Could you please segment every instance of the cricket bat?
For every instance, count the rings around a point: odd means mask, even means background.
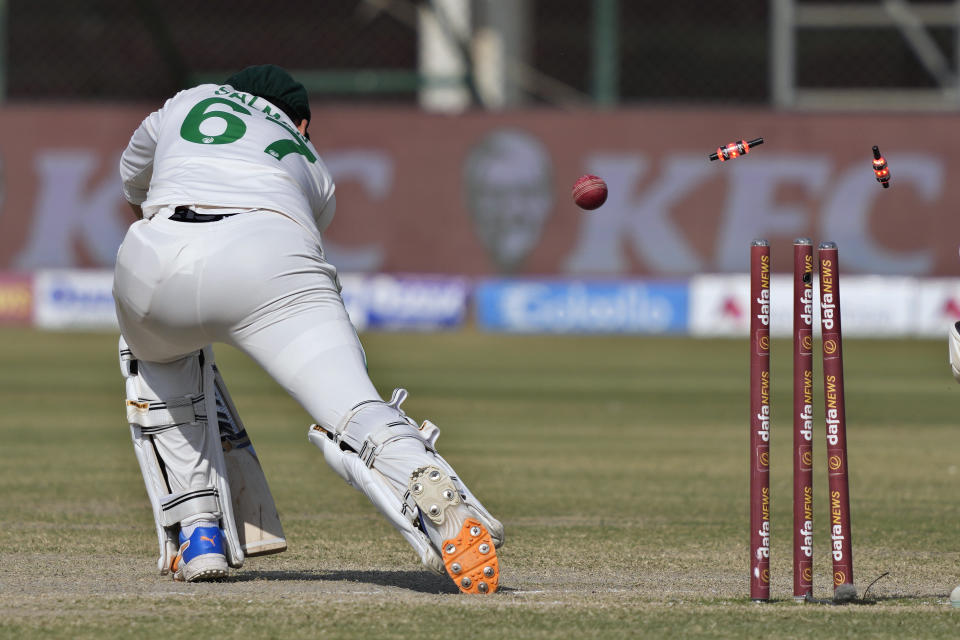
[[[214,365],[218,423],[239,541],[245,555],[250,557],[279,553],[287,549],[287,545],[274,501],[258,458],[218,369]]]

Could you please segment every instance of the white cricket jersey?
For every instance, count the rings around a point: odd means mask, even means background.
[[[264,99],[234,90],[228,85],[205,84],[177,93],[159,110],[149,115],[135,132],[121,158],[120,169],[124,195],[129,202],[142,206],[145,218],[150,218],[163,206],[225,207],[239,209],[269,209],[288,215],[319,238],[335,213],[334,182],[313,145],[300,134],[287,115]]]

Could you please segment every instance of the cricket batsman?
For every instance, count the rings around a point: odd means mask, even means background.
[[[261,466],[216,364],[210,343],[219,342],[235,346],[261,365],[314,419],[307,436],[338,475],[366,495],[410,544],[428,569],[449,575],[464,593],[493,593],[499,585],[497,551],[504,539],[503,525],[491,516],[435,448],[439,429],[427,420],[420,425],[400,409],[407,392],[398,388],[389,402],[381,399],[367,375],[364,352],[343,305],[336,268],[325,260],[321,235],[335,214],[334,183],[307,134],[311,116],[306,90],[279,66],[264,65],[246,68],[220,84],[205,84],[179,92],[143,121],[133,135],[119,163],[124,195],[138,219],[129,229],[118,252],[113,290],[121,332],[120,363],[126,386],[126,409],[134,446],[153,511],[160,550],[159,571],[186,582],[220,579],[250,556],[284,551],[286,543]]]

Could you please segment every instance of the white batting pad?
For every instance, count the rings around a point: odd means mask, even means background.
[[[411,489],[425,468],[440,468],[456,495],[447,496],[442,507],[459,507],[459,514],[478,518],[488,530],[497,548],[502,544],[504,536],[502,524],[493,518],[459,479],[451,466],[436,452],[435,445],[440,430],[427,420],[420,427],[399,408],[407,394],[405,390],[397,389],[389,403],[370,401],[357,405],[331,430],[312,424],[307,438],[320,449],[331,468],[351,485],[364,493],[413,547],[426,567],[438,573],[445,571],[440,551],[442,540],[461,525],[462,519],[444,523],[442,515],[425,513]]]
[[[180,523],[186,520],[207,519],[219,522],[224,532],[227,559],[230,566],[241,567],[245,558],[238,537],[217,421],[207,417],[217,415],[212,350],[208,348],[169,363],[156,363],[137,360],[121,337],[120,342],[120,366],[125,379],[127,415],[134,447],[154,514],[160,550],[158,566],[162,574],[168,573],[179,546],[178,535]]]

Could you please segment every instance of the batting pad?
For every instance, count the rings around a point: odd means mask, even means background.
[[[459,521],[443,522],[442,515],[444,508],[460,506],[473,517],[481,521],[489,532],[496,547],[503,543],[503,525],[494,519],[459,479],[453,469],[434,448],[440,429],[427,420],[420,427],[399,408],[408,393],[402,389],[396,389],[390,402],[370,401],[357,405],[331,430],[313,424],[308,432],[308,439],[322,451],[325,459],[332,469],[352,486],[364,493],[416,551],[425,567],[441,575],[446,569],[440,550],[447,533],[444,527],[451,526],[450,535],[455,535],[460,527]],[[425,501],[413,488],[424,469],[436,469],[441,476],[448,479],[449,496]],[[438,510],[436,516],[428,512],[434,503]]]
[[[217,421],[207,418],[216,415],[216,391],[212,349],[206,349],[169,363],[138,362],[121,337],[120,344],[120,367],[125,378],[127,416],[135,451],[154,514],[160,552],[158,567],[162,575],[168,573],[179,548],[178,532],[182,522],[217,520],[224,533],[226,558],[231,567],[238,568],[244,563],[244,553],[240,543],[233,511],[230,489]]]

